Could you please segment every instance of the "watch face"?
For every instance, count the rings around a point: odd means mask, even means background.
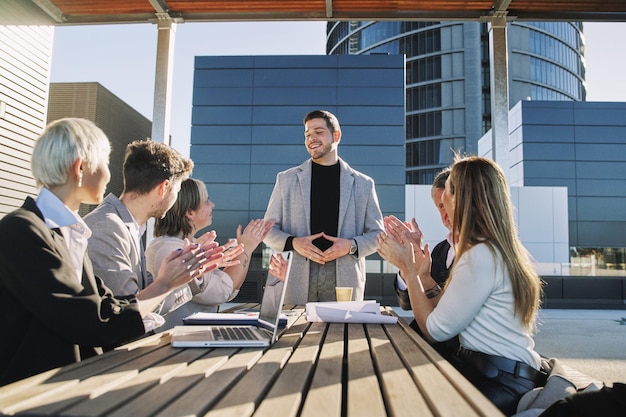
[[[356,253],[357,247],[357,245],[355,241],[353,239],[350,249],[349,254],[353,254]]]

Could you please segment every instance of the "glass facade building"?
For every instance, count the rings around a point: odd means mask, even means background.
[[[327,51],[329,55],[398,54],[406,56],[406,184],[430,184],[438,171],[450,163],[455,151],[476,153],[478,139],[491,128],[489,41],[488,25],[475,22],[404,22],[400,21],[368,22],[329,22],[327,29]],[[570,101],[585,101],[585,89],[584,42],[581,22],[514,22],[509,24],[507,32],[509,52],[509,106],[526,99]]]

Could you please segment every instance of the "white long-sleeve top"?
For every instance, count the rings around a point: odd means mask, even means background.
[[[519,319],[514,313],[514,299],[509,272],[502,259],[500,252],[495,248],[496,254],[492,253],[487,245],[483,243],[473,247],[456,260],[453,274],[444,293],[435,309],[427,318],[426,325],[429,333],[436,341],[445,341],[458,334],[462,346],[467,349],[504,357],[526,363],[536,369],[540,369],[540,355],[534,351],[534,341]]]
[[[199,311],[212,312],[216,312],[220,304],[231,300],[237,296],[239,290],[233,288],[233,281],[227,273],[221,270],[217,269],[206,273],[200,278],[194,279],[189,285],[193,296],[192,300],[176,309],[165,316],[166,322],[159,330],[164,330],[182,324],[182,318]],[[155,277],[164,258],[173,251],[182,247],[184,243],[179,237],[162,236],[156,238],[151,241],[146,250],[146,267]]]

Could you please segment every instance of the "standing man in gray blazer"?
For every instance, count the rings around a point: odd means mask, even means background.
[[[352,168],[338,156],[338,148],[341,138],[341,129],[337,119],[330,111],[316,110],[307,114],[304,119],[305,148],[312,157],[301,165],[279,173],[264,218],[274,220],[274,226],[264,242],[275,251],[291,250],[295,252],[290,280],[285,298],[286,304],[303,304],[309,301],[335,301],[335,286],[353,287],[353,300],[363,300],[366,276],[365,257],[376,251],[376,238],[383,229],[383,220],[373,179]]]

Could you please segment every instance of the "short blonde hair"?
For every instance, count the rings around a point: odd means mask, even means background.
[[[108,138],[101,129],[89,120],[78,118],[65,118],[50,122],[40,137],[36,140],[31,157],[31,169],[38,186],[52,187],[67,184],[72,165],[80,158],[91,173],[95,172],[102,161],[108,161],[111,148]]]

